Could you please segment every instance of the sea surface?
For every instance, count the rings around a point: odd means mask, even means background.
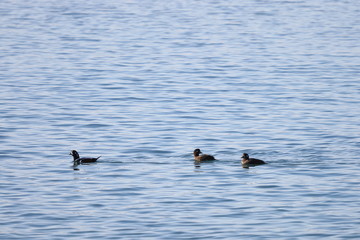
[[[0,8],[0,240],[118,239],[360,239],[360,2],[353,0],[245,0],[183,0],[164,1],[160,0],[76,0],[1,0]],[[69,152],[75,148],[82,157],[101,157],[97,163],[74,166]],[[241,167],[241,156],[244,152],[269,164],[248,168]],[[193,159],[194,148],[215,156],[217,161],[198,164]]]

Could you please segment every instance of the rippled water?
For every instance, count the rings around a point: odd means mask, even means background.
[[[75,1],[5,0],[0,3],[0,97],[1,104],[0,141],[0,239],[306,239],[360,239],[360,197],[359,135],[360,125],[360,74],[359,38],[360,4],[356,1],[317,0],[313,1],[147,1]],[[82,156],[101,157],[98,163],[73,167],[69,151],[76,148]],[[241,167],[240,160],[243,151],[270,164],[247,169]],[[194,165],[192,153],[195,148],[216,156],[219,161]]]

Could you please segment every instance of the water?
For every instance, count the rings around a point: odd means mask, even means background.
[[[77,1],[5,0],[0,3],[0,97],[1,102],[0,143],[0,239],[267,239],[359,239],[360,154],[359,133],[360,126],[359,45],[359,19],[360,4],[356,1],[194,1]],[[76,148],[82,156],[101,157],[98,163],[73,167],[69,151]],[[241,167],[240,158],[244,151],[270,164],[246,169]],[[195,166],[191,153],[196,147],[220,160]]]

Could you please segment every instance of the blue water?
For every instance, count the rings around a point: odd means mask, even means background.
[[[178,1],[111,1],[107,0],[79,1],[4,0],[0,4],[0,222],[0,239],[292,239],[360,239],[360,140],[360,83],[360,5],[358,1],[307,0],[291,1],[198,1],[194,0]],[[69,151],[77,149],[81,156],[101,157],[97,163],[73,167]],[[243,168],[239,160],[244,151],[269,163],[261,166]],[[192,151],[198,147],[205,153],[214,155],[219,161],[194,165]]]

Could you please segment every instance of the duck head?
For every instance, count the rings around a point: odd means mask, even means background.
[[[198,156],[202,153],[200,149],[195,149],[193,153],[194,153],[194,156]]]
[[[241,158],[245,159],[243,160],[248,160],[249,159],[249,155],[247,153],[243,153],[242,157]]]
[[[72,150],[69,155],[72,155],[74,159],[75,160],[79,158],[80,158],[80,157],[77,151],[76,150]]]

